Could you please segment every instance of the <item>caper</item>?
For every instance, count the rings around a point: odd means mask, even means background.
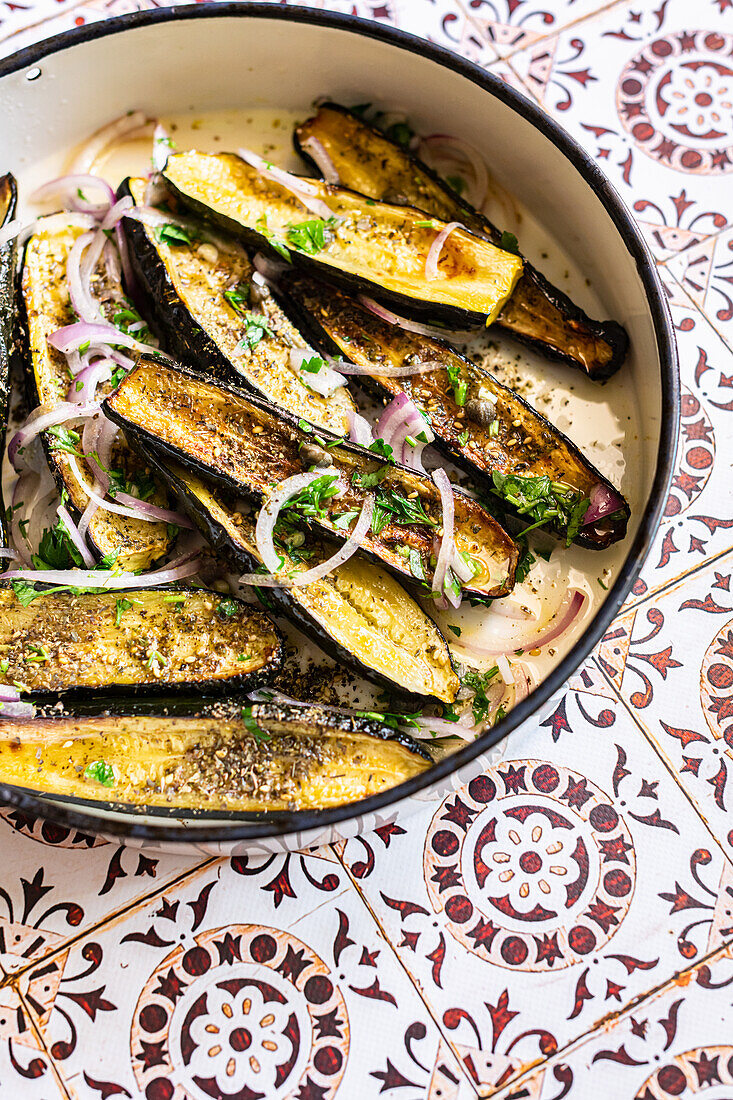
[[[474,398],[469,399],[465,405],[466,416],[472,421],[482,427],[488,427],[496,416],[496,406],[494,402],[488,399]]]
[[[326,468],[333,465],[333,458],[327,451],[315,444],[311,443],[303,443],[300,447],[300,452],[305,462],[310,466],[314,466],[318,468]]]

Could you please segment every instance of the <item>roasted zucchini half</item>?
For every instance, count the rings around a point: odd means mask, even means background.
[[[503,235],[487,218],[468,204],[420,160],[348,109],[328,102],[294,131],[296,149],[311,163],[306,144],[308,138],[315,138],[323,147],[334,165],[341,185],[376,200],[415,207],[446,222],[458,220],[472,232],[500,245]],[[563,292],[553,285],[525,259],[523,273],[497,319],[497,325],[533,349],[583,370],[591,378],[605,380],[620,367],[626,355],[629,340],[625,331],[616,321],[594,321]]]
[[[10,376],[14,337],[15,309],[16,246],[14,241],[0,247],[0,464],[4,455],[5,439],[9,412],[10,394]],[[10,173],[0,177],[0,226],[6,225],[14,217],[17,200],[17,189],[14,177]],[[0,546],[7,549],[9,536],[5,515],[5,508],[0,485]],[[6,567],[7,559],[0,559],[0,572]]]
[[[452,704],[461,684],[453,669],[447,645],[437,626],[394,578],[376,564],[354,557],[320,580],[305,587],[260,589],[260,594],[276,612],[282,613],[330,656],[373,683],[423,704],[433,699]],[[175,490],[207,541],[240,572],[254,572],[261,564],[254,533],[254,517],[238,511],[224,490],[213,488],[178,464],[170,461],[160,462],[160,472]],[[281,548],[285,568],[299,573],[329,556],[336,549],[309,531],[306,541],[297,551]]]
[[[0,685],[20,687],[38,699],[49,695],[133,692],[170,690],[209,691],[220,688],[248,690],[271,680],[282,664],[282,641],[278,629],[267,615],[239,600],[211,591],[180,586],[100,592],[37,590],[35,598],[20,600],[13,587],[0,584]]]
[[[48,344],[47,337],[57,329],[74,321],[66,283],[66,262],[74,242],[83,230],[76,226],[60,223],[57,216],[40,220],[37,229],[25,246],[19,292],[19,341],[32,405],[46,404],[51,407],[66,399],[70,381],[65,357]],[[99,508],[92,518],[88,530],[89,546],[97,556],[116,555],[116,564],[128,570],[145,570],[169,551],[173,539],[165,523],[132,519]],[[67,492],[73,512],[80,513],[84,510],[88,497],[73,472],[69,443],[52,432],[44,432],[43,443],[50,468],[59,487]],[[149,473],[122,437],[118,437],[112,455],[112,467],[130,487],[149,482]],[[103,302],[104,315],[111,321],[124,304],[122,286],[112,278],[101,260],[93,277],[97,299]],[[164,486],[152,485],[146,499],[151,503],[165,507],[167,500]],[[78,466],[85,483],[91,487],[94,479],[86,462],[78,458]],[[111,383],[99,386],[99,392],[109,391]]]
[[[375,795],[425,771],[432,761],[427,751],[414,739],[373,720],[346,716],[315,706],[247,705],[246,700],[228,701],[183,713],[183,708],[158,707],[155,714],[126,713],[125,704],[93,714],[58,713],[54,716],[0,722],[0,782],[50,795],[110,803],[117,810],[163,808],[170,810],[245,812],[331,808]]]
[[[374,453],[336,437],[327,441],[307,424],[255,397],[170,364],[143,358],[104,403],[104,412],[141,445],[167,455],[205,478],[256,501],[267,501],[282,480],[320,465],[323,469],[318,500],[304,500],[302,509],[289,509],[292,520],[304,520],[342,543],[370,494],[376,490],[375,517],[359,552],[381,562],[404,580],[432,583],[435,537],[442,522],[440,494],[430,478],[388,462]],[[463,591],[479,598],[505,595],[513,585],[519,549],[494,518],[475,500],[459,490],[455,491],[455,547],[473,563],[474,576]]]
[[[471,320],[487,324],[495,319],[522,273],[522,259],[461,228],[451,232],[440,254],[436,279],[426,276],[426,255],[444,225],[421,210],[380,202],[343,188],[312,181],[318,197],[333,213],[328,220],[316,219],[290,190],[264,177],[235,154],[207,154],[192,151],[171,155],[163,172],[166,182],[185,206],[261,249],[276,246],[298,264],[325,273],[351,289],[375,295],[413,313],[461,325]]]
[[[197,370],[203,364],[212,375],[241,384],[253,392],[311,422],[341,434],[349,431],[349,414],[356,410],[348,389],[343,386],[327,397],[304,384],[302,373],[290,365],[291,349],[308,349],[305,342],[265,287],[252,283],[253,267],[244,251],[233,243],[229,251],[192,239],[190,244],[181,236],[171,236],[127,217],[124,226],[134,273],[142,292],[141,301],[175,358]],[[120,186],[119,197],[129,193],[137,203],[143,203],[147,180],[128,179]]]
[[[278,294],[298,325],[323,353],[341,356],[374,372],[369,376],[360,376],[361,383],[377,397],[391,398],[404,391],[429,418],[437,447],[512,513],[519,514],[509,501],[518,483],[493,478],[494,473],[520,479],[530,495],[538,487],[537,478],[550,479],[535,509],[520,515],[525,522],[535,523],[546,510],[559,513],[544,528],[587,548],[603,549],[624,537],[630,512],[627,502],[567,437],[488,371],[464,357],[442,341],[408,332],[380,319],[341,290],[295,270],[281,276]],[[600,491],[612,502],[613,512],[583,526],[581,502],[593,500]],[[427,362],[441,364],[440,369],[406,377],[385,377],[379,371]]]

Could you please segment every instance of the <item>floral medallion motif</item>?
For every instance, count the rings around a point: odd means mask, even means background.
[[[627,913],[635,885],[635,855],[626,825],[608,797],[581,775],[546,762],[516,761],[496,766],[445,801],[431,823],[424,850],[424,876],[434,910],[445,915],[449,932],[471,952],[501,967],[538,972],[572,965],[604,945],[613,935]]]
[[[626,65],[620,76],[617,88],[617,110],[622,123],[640,149],[650,157],[678,171],[704,175],[728,172],[733,169],[733,36],[711,31],[698,30],[673,34],[652,41]]]
[[[725,1100],[730,1094],[733,1081],[733,1046],[712,1046],[693,1049],[678,1055],[656,1070],[636,1094],[636,1100],[667,1100],[672,1097],[681,1098],[691,1097],[703,1092],[712,1100]]]
[[[729,620],[717,634],[705,654],[701,668],[701,701],[707,724],[715,737],[724,740],[729,747],[733,747],[733,620]]]
[[[703,491],[713,469],[715,454],[715,443],[713,426],[699,399],[683,385],[681,400],[681,439],[677,460],[677,468],[671,484],[664,515],[669,518],[678,516],[687,510]]]
[[[286,932],[254,925],[235,925],[203,932],[191,947],[179,946],[163,960],[145,984],[135,1010],[131,1040],[132,1059],[137,1082],[146,1100],[281,1100],[296,1095],[303,1100],[332,1100],[345,1070],[349,1044],[348,1016],[341,993],[331,980],[327,965],[305,944]]]

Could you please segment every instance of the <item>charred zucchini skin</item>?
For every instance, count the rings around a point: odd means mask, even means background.
[[[501,249],[502,261],[492,253],[477,258],[476,251],[489,240],[485,233],[477,234],[466,229],[455,232],[454,236],[462,235],[464,246],[475,251],[469,259],[473,264],[471,279],[465,282],[461,302],[443,300],[441,285],[452,286],[452,280],[430,280],[422,274],[415,279],[418,284],[412,291],[394,289],[386,285],[390,277],[380,268],[378,247],[370,251],[366,230],[361,232],[364,257],[360,260],[361,273],[343,269],[346,265],[327,262],[325,249],[308,253],[291,246],[289,254],[292,262],[312,272],[324,274],[347,289],[372,295],[402,311],[418,317],[442,321],[459,328],[470,322],[484,325],[494,318],[502,303],[506,301],[521,274],[521,259]],[[214,208],[219,192],[209,179],[211,198],[206,194],[206,201],[189,193],[175,176],[179,161],[184,163],[187,156],[208,156],[192,152],[171,154],[163,171],[165,183],[176,200],[198,217],[225,230],[242,241],[246,246],[264,251],[276,259],[283,259],[268,237],[256,227]],[[383,203],[381,209],[375,208],[373,199],[348,188],[324,186],[324,196],[339,211],[341,199],[347,212],[352,206],[369,223],[381,218],[381,226],[390,228],[393,242],[403,231],[411,233],[426,225],[422,210],[402,204]],[[411,242],[403,249],[407,263],[419,260],[421,272],[432,239],[419,244]],[[236,154],[208,154],[209,161],[233,162],[232,175],[241,167],[253,172]],[[490,308],[469,303],[466,286],[477,287],[477,296]],[[309,221],[311,216],[304,209],[302,217]],[[252,191],[242,187],[242,194],[248,194]],[[350,256],[354,254],[355,246],[352,242]],[[482,272],[483,284],[477,273]]]
[[[270,703],[247,705],[246,696],[222,701],[159,701],[146,707],[121,703],[107,707],[73,706],[20,721],[9,719],[0,724],[0,775],[5,783],[67,801],[107,805],[120,812],[154,812],[188,816],[225,816],[258,820],[264,812],[302,808],[317,810],[358,801],[427,770],[432,762],[426,748],[408,735],[371,719],[336,713],[320,706]],[[110,785],[98,775],[100,765],[109,770]]]
[[[10,399],[10,375],[14,352],[16,258],[16,243],[12,241],[0,248],[0,462],[4,454]],[[0,227],[14,218],[17,201],[17,188],[15,179],[10,173],[0,177]],[[0,544],[5,549],[9,545],[4,503],[0,486]],[[0,572],[6,568],[8,559],[0,559]]]
[[[443,697],[411,690],[395,678],[385,676],[376,668],[362,660],[350,649],[338,641],[311,612],[301,595],[301,588],[261,588],[258,593],[262,602],[276,613],[280,613],[311,639],[332,659],[373,683],[402,698],[415,709],[430,702],[453,702],[455,691]],[[174,468],[150,448],[146,453],[149,462],[176,491],[185,509],[207,542],[239,572],[254,572],[262,563],[244,546],[244,540],[238,541],[228,532],[225,526],[212,512],[195,488],[193,481],[181,467]],[[430,620],[439,641],[446,642],[436,625]],[[446,652],[451,662],[450,653],[446,645]]]
[[[286,312],[322,354],[374,362],[374,375],[359,375],[357,380],[373,397],[390,400],[403,391],[425,411],[419,395],[422,387],[436,377],[436,391],[441,393],[442,406],[430,413],[436,448],[468,474],[475,483],[490,494],[493,490],[492,470],[507,474],[529,475],[547,472],[544,467],[535,470],[525,444],[504,447],[502,437],[515,433],[511,427],[519,416],[531,436],[530,445],[552,462],[552,478],[587,494],[595,484],[617,491],[570,440],[518,394],[502,384],[487,371],[481,371],[481,380],[502,412],[500,434],[491,442],[493,450],[487,448],[485,436],[466,416],[459,420],[446,369],[406,378],[379,379],[379,364],[392,362],[402,346],[406,356],[441,363],[461,371],[464,377],[479,372],[477,367],[444,341],[408,333],[384,322],[339,289],[290,270],[281,276],[275,294]],[[601,522],[580,528],[574,542],[588,549],[602,550],[624,538],[631,509],[622,497],[623,504],[606,525]],[[546,527],[562,538],[568,533],[562,526]],[[466,444],[461,444],[459,436],[464,431],[471,433]],[[511,505],[501,505],[511,512]]]
[[[148,569],[158,560],[165,557],[174,540],[163,523],[131,520],[98,510],[92,518],[87,531],[87,543],[97,559],[112,551],[118,551],[117,563],[131,569]],[[26,259],[34,237],[26,242],[16,289],[16,310],[15,346],[21,364],[29,407],[33,409],[44,402],[37,376],[26,297],[23,287],[23,281]],[[79,490],[73,475],[68,473],[68,483],[58,453],[51,445],[47,431],[41,434],[42,447],[52,476],[60,493],[65,491],[69,497],[68,507],[71,514],[76,519],[80,518],[81,511],[77,504]],[[135,546],[134,533],[130,536],[127,529],[130,524],[136,524],[156,536],[146,547],[144,540]],[[110,529],[105,533],[115,544],[106,548],[95,541],[99,534],[105,535],[104,524],[109,516]],[[163,491],[152,502],[165,507],[166,499]]]
[[[219,678],[196,673],[196,664],[187,666],[191,674],[175,680],[163,670],[158,678],[147,673],[142,659],[127,683],[113,677],[106,683],[90,683],[81,676],[75,678],[68,662],[56,669],[53,656],[41,666],[42,684],[35,683],[27,671],[34,666],[14,667],[16,651],[23,652],[26,642],[38,643],[43,640],[44,594],[40,595],[29,605],[39,616],[32,623],[21,622],[26,616],[10,598],[11,586],[0,583],[0,637],[5,633],[16,635],[3,646],[3,655],[10,660],[9,672],[1,678],[13,683],[23,674],[27,680],[27,693],[37,702],[88,699],[91,693],[98,699],[153,695],[168,691],[175,696],[195,692],[214,696],[230,690],[245,692],[270,683],[282,666],[284,651],[282,633],[268,615],[233,597],[226,597],[228,610],[237,609],[222,622],[222,631],[229,625],[233,632],[239,623],[248,628],[248,648],[252,648],[253,634],[262,653],[253,655],[260,666]],[[49,609],[47,625],[53,639],[73,622],[78,632],[83,626],[85,613],[97,621],[97,635],[114,619],[118,601],[125,599],[132,605],[124,610],[123,621],[126,626],[131,619],[140,632],[151,631],[153,606],[146,607],[142,601],[146,594],[185,595],[197,602],[209,596],[219,604],[224,598],[218,593],[174,584],[127,590],[113,590],[103,593],[54,593],[51,586],[47,597],[55,606]],[[214,636],[199,607],[197,623],[185,623],[186,628],[196,626],[196,644]],[[181,630],[175,603],[169,602],[167,640]],[[60,608],[68,604],[69,621],[64,622]],[[205,663],[208,651],[199,662]]]
[[[207,463],[167,441],[120,411],[126,400],[127,390],[136,384],[148,365],[142,356],[136,368],[104,402],[103,409],[106,416],[121,425],[129,439],[134,439],[143,454],[151,449],[162,457],[180,463],[214,484],[246,495],[259,501],[263,495],[261,491],[226,469],[224,461],[215,460]],[[208,379],[202,374],[171,364],[170,372],[182,382],[188,378],[201,387],[212,387],[218,391],[217,396],[234,395],[246,407],[287,437],[289,448],[299,455],[299,446],[312,441],[312,431],[300,426],[296,418],[264,401],[245,392],[241,388]],[[486,590],[467,584],[464,589],[465,594],[479,598],[497,598],[508,593],[513,588],[519,549],[511,538],[485,508],[454,486],[455,504],[473,512],[473,525],[478,517],[491,535],[491,551],[502,553],[507,575]],[[338,444],[330,452],[335,460],[341,452],[367,471],[385,464],[366,449],[321,429],[320,434]],[[357,553],[384,566],[410,588],[415,586],[415,579],[406,565],[401,565],[399,555],[386,549],[380,553],[378,542],[376,550],[363,545]],[[389,464],[389,471],[396,477],[404,476],[414,484],[423,486],[432,496],[436,491],[430,479],[398,464]],[[288,474],[305,471],[308,464],[298,457],[297,464],[288,469]],[[328,536],[343,542],[347,536],[326,526]],[[271,444],[271,453],[276,456],[274,432],[267,442]],[[163,365],[161,361],[155,361],[155,369]],[[455,530],[460,531],[458,521]]]
[[[202,327],[196,323],[176,292],[166,268],[142,223],[132,218],[125,218],[123,227],[133,274],[141,292],[145,310],[158,332],[164,335],[168,349],[175,358],[193,367],[201,363],[206,365],[207,372],[218,379],[245,384]],[[116,198],[132,197],[129,177],[120,184]]]
[[[511,296],[494,323],[524,345],[541,354],[580,369],[594,380],[605,381],[619,369],[626,357],[629,341],[625,329],[613,320],[593,320],[562,291],[525,259],[523,272]],[[409,169],[411,191],[403,187],[402,198],[390,197],[390,201],[407,203],[445,220],[458,219],[472,232],[486,237],[499,246],[502,238],[501,231],[457,194],[448,184],[422,161],[343,106],[330,102],[321,105],[317,114],[296,128],[294,135],[295,150],[321,175],[303,143],[308,136],[323,137],[320,127],[327,124],[329,113],[339,115],[349,127],[348,136],[338,136],[349,143],[346,155],[358,163],[362,181],[368,164],[375,163],[368,197],[382,201],[394,185],[385,176],[386,158],[379,153],[386,148],[392,158],[399,157]],[[560,329],[555,340],[525,332],[524,313],[549,320]],[[600,350],[585,357],[572,350],[579,341],[587,343],[590,349],[597,345]],[[348,178],[343,178],[343,187],[352,186]]]

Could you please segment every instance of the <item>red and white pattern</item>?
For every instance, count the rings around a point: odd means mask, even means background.
[[[640,580],[615,623],[546,718],[468,785],[449,784],[403,825],[385,822],[368,835],[307,853],[192,862],[107,843],[0,810],[0,1095],[3,1099],[288,1100],[472,1100],[475,1096],[539,1100],[730,1096],[733,1085],[733,209],[733,6],[730,0],[614,0],[332,0],[324,6],[399,26],[461,53],[540,102],[601,164],[633,211],[660,267],[680,345],[683,403],[677,468],[661,525]],[[153,4],[152,0],[28,0],[0,5],[0,54],[66,29]]]

